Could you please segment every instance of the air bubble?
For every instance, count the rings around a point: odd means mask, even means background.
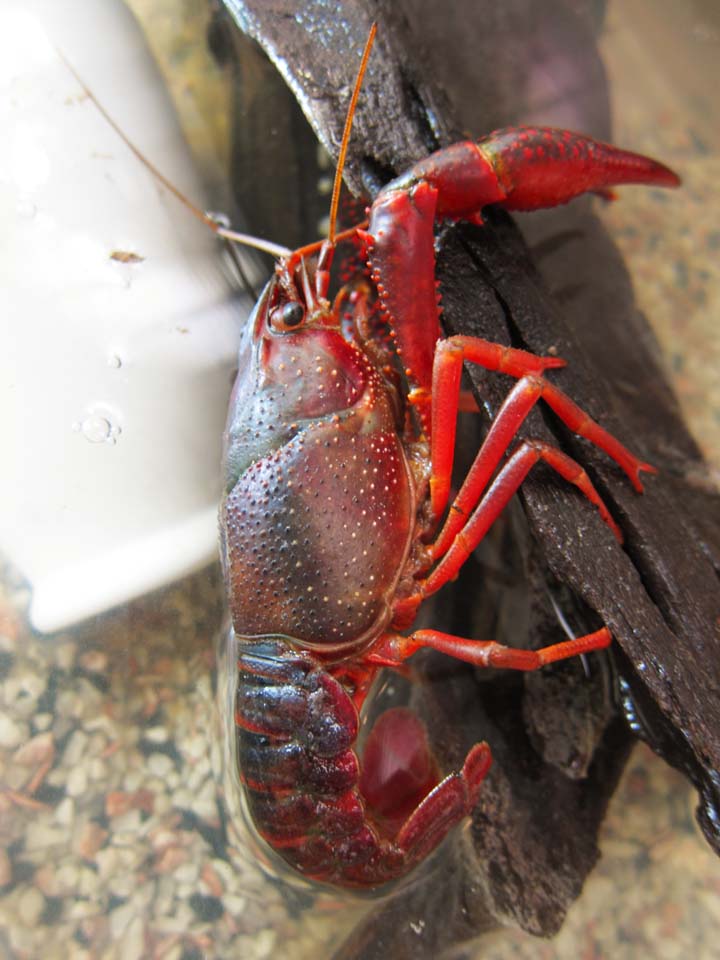
[[[91,443],[99,443],[107,441],[111,437],[112,427],[111,422],[106,418],[97,414],[91,414],[84,419],[80,425],[80,430],[85,438]]]
[[[84,416],[82,420],[73,423],[72,429],[81,434],[88,442],[93,444],[106,443],[110,445],[115,445],[122,431],[119,425],[107,410],[96,410]]]

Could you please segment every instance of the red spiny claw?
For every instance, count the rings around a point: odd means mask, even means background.
[[[596,192],[606,196],[613,185],[637,183],[676,188],[680,183],[679,177],[665,165],[642,155],[626,151],[570,131],[546,127],[518,127],[498,130],[478,142],[479,150],[492,166],[506,195],[500,205],[513,210],[530,210],[562,204],[585,192]]]

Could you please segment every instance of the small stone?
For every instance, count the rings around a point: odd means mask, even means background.
[[[97,876],[96,871],[88,866],[81,866],[79,873],[79,881],[77,891],[77,895],[81,897],[96,898],[98,890]]]
[[[16,923],[8,925],[8,937],[10,944],[11,951],[10,955],[13,957],[31,957],[35,954],[34,947],[34,931],[22,925]]]
[[[158,952],[158,956],[162,956],[162,960],[181,960],[184,951],[184,947],[180,939],[176,934],[174,941],[169,939],[166,943],[169,943],[169,946],[162,943],[158,944],[158,950],[162,949],[162,953]]]
[[[154,798],[153,809],[153,813],[160,819],[168,815],[174,806],[171,796],[159,789],[155,789],[153,792]]]
[[[54,760],[55,751],[52,733],[42,733],[33,737],[18,748],[13,755],[13,762],[19,765],[29,767],[37,767]]]
[[[85,724],[85,729],[92,732],[96,731],[104,734],[107,739],[111,741],[116,741],[118,734],[117,722],[113,718],[103,713],[97,715],[88,719]]]
[[[70,672],[74,664],[77,650],[77,645],[73,642],[67,642],[59,645],[56,649],[55,655],[57,666],[62,670]]]
[[[38,889],[34,887],[29,887],[23,891],[18,899],[17,905],[18,915],[23,924],[29,927],[34,926],[37,922],[45,907],[45,899]]]
[[[67,915],[68,919],[86,921],[98,916],[101,911],[101,907],[99,903],[87,900],[71,900],[69,907],[67,909]]]
[[[154,808],[154,795],[151,791],[144,789],[139,789],[134,791],[111,791],[106,795],[105,804],[106,815],[113,818],[123,816],[134,810],[138,810],[150,815]]]
[[[111,911],[109,919],[110,921],[110,930],[112,938],[116,940],[124,935],[134,916],[135,909],[132,903],[126,903]]]
[[[106,762],[98,758],[93,758],[88,765],[88,772],[90,779],[94,782],[107,780],[108,775],[108,766]]]
[[[148,771],[153,775],[161,778],[166,777],[174,770],[174,764],[171,758],[164,754],[155,752],[149,755],[147,762]]]
[[[274,951],[277,938],[277,931],[267,928],[260,931],[255,938],[255,957],[259,960],[271,956]]]
[[[141,770],[131,770],[126,774],[123,786],[126,792],[133,793],[141,788],[145,774],[145,769]]]
[[[56,878],[61,891],[71,893],[76,890],[79,880],[79,868],[73,863],[64,863],[58,868]]]
[[[193,799],[192,794],[185,788],[175,791],[174,800],[174,806],[179,809],[189,809]]]
[[[150,837],[150,841],[154,849],[158,851],[173,845],[177,842],[177,832],[164,828],[160,828],[151,832]]]
[[[145,733],[144,738],[154,743],[165,743],[168,739],[168,732],[166,728],[161,726],[150,727]]]
[[[196,884],[198,879],[198,867],[196,863],[191,862],[187,863],[175,870],[174,875],[177,883],[182,883],[191,885],[191,886]]]
[[[135,916],[130,923],[127,929],[122,945],[122,954],[123,960],[141,960],[145,954],[145,938],[143,922],[141,916]]]
[[[83,654],[79,659],[79,663],[82,668],[89,673],[98,674],[106,674],[108,665],[108,656],[104,651],[98,650],[90,650]]]
[[[71,769],[66,782],[66,792],[69,796],[78,797],[82,795],[87,791],[88,781],[86,770],[83,766],[76,766]]]
[[[12,864],[5,850],[0,847],[0,888],[4,887],[10,883],[12,879]]]
[[[183,779],[187,788],[194,793],[199,792],[202,787],[210,775],[210,770],[208,765],[199,763],[195,767],[191,768],[189,775]]]
[[[25,840],[25,846],[27,851],[45,850],[55,847],[66,847],[67,833],[66,828],[50,826],[40,821],[35,821],[30,823],[27,830]]]
[[[99,731],[91,732],[87,753],[88,757],[95,758],[103,756],[108,744],[108,738],[103,732]]]
[[[222,880],[225,889],[230,890],[235,886],[238,877],[237,872],[228,861],[216,858],[211,861],[213,868]]]
[[[204,883],[209,893],[216,897],[220,897],[224,891],[224,886],[219,876],[210,863],[206,862],[203,867],[200,876],[201,881]]]
[[[39,732],[46,731],[51,726],[53,719],[52,713],[40,713],[34,715],[32,718],[32,725],[35,731]]]
[[[180,866],[186,863],[188,856],[187,852],[184,848],[177,846],[171,846],[164,849],[155,862],[154,869],[156,873],[169,873],[173,872]]]
[[[45,863],[36,870],[34,876],[34,883],[44,896],[48,897],[57,898],[61,892],[57,874],[55,867],[49,863]]]
[[[8,679],[4,686],[4,692],[6,703],[11,704],[16,712],[24,717],[30,718],[34,714],[36,705],[46,686],[46,677],[40,674],[24,672]]]
[[[130,873],[120,873],[108,879],[108,890],[115,896],[122,899],[129,899],[137,885],[137,877]]]
[[[114,875],[118,869],[119,857],[116,848],[108,846],[98,850],[95,859],[95,863],[98,869],[98,876],[102,881],[106,881]]]
[[[72,826],[75,815],[75,801],[70,797],[65,797],[59,804],[55,811],[55,818],[57,822],[67,827]]]
[[[68,767],[75,767],[85,757],[88,740],[87,734],[82,730],[79,729],[74,731],[69,739],[63,754],[63,764]]]
[[[83,859],[91,861],[95,859],[97,853],[103,847],[108,836],[108,831],[104,829],[94,821],[88,821],[81,829],[75,846],[75,850]]]
[[[112,791],[106,794],[105,803],[105,812],[107,816],[113,818],[125,814],[132,808],[133,800],[133,794],[123,791]]]
[[[231,894],[227,894],[222,898],[227,913],[236,918],[242,915],[246,909],[247,901],[243,897]]]
[[[207,741],[206,737],[199,735],[190,736],[182,742],[182,751],[185,756],[192,760],[199,760],[207,755]]]
[[[18,724],[5,713],[0,713],[0,747],[8,749],[13,749],[19,746],[27,737],[27,730],[24,724]]]

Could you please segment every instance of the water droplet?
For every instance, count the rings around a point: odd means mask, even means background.
[[[99,443],[107,441],[112,432],[112,424],[108,419],[98,414],[91,414],[83,419],[81,426],[81,431],[86,440],[92,443]]]
[[[108,357],[107,363],[110,368],[116,369],[120,369],[122,366],[122,359],[118,354],[113,354]]]

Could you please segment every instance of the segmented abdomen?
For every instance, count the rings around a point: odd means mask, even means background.
[[[240,644],[236,704],[237,751],[241,778],[246,789],[249,809],[258,832],[282,858],[307,877],[348,885],[374,885],[397,876],[403,857],[394,844],[381,840],[367,819],[365,806],[358,790],[359,764],[353,747],[358,731],[358,714],[346,690],[311,653],[292,651],[282,639]]]

